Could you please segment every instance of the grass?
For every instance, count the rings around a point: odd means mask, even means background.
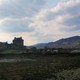
[[[21,55],[19,56],[18,54],[16,58],[29,58],[36,59],[36,61],[26,61],[22,62],[24,61],[19,62],[7,63],[0,63],[0,80],[50,80],[48,79],[57,80],[80,80],[80,56],[67,56],[66,54],[64,55],[60,54],[62,55],[54,55],[42,56],[44,55],[40,56],[24,55],[25,56]],[[15,56],[11,57],[13,56],[9,55],[8,54],[8,58],[13,57],[11,58],[15,58]],[[7,58],[7,56],[3,57],[6,58]]]
[[[12,49],[4,49],[6,50],[1,50],[0,53],[3,54],[16,54],[14,53],[19,54],[21,54],[25,52],[26,52],[26,50],[22,50],[14,49],[16,50]]]

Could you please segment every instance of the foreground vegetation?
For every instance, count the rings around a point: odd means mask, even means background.
[[[16,48],[12,49],[0,49],[0,54],[24,54],[22,53],[31,54],[36,54],[38,55],[41,54],[39,55],[44,54],[51,54],[49,55],[53,54],[52,55],[56,53],[63,54],[68,54],[74,51],[74,50],[78,50],[76,51],[80,52],[80,48],[60,48],[46,47],[42,48],[30,47],[32,48],[28,48],[24,49],[26,48],[20,49],[14,49]]]
[[[23,61],[17,62],[19,61],[15,62],[0,62],[0,80],[80,80],[80,55],[76,56],[64,54],[48,55],[41,55],[25,54],[18,55],[16,54],[13,55],[7,54],[8,55],[4,54],[2,55],[1,53],[0,58],[0,59],[5,58],[9,59],[12,58],[24,58],[35,59],[35,62],[34,60],[32,61]]]

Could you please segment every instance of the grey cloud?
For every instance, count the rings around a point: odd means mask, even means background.
[[[26,26],[26,24],[22,23],[19,24],[15,23],[7,23],[1,27],[0,28],[1,28],[0,31],[1,32],[32,32],[33,30],[33,29]]]
[[[64,20],[63,23],[64,25],[69,26],[75,26],[79,27],[80,25],[80,16],[74,16],[76,17],[69,18]]]
[[[6,17],[20,17],[27,16],[31,16],[42,8],[46,2],[46,0],[7,0],[7,2],[5,1],[6,2],[2,4],[4,5],[0,5],[0,18],[3,17],[1,18]]]
[[[80,26],[76,27],[78,26],[71,26],[62,28],[61,27],[61,31],[70,32],[80,31]]]
[[[75,5],[66,9],[65,13],[67,13],[74,16],[79,15],[80,15],[80,3],[76,4],[73,4]]]
[[[66,11],[67,12],[65,13],[70,15],[70,17],[66,18],[65,17],[61,23],[62,24],[67,27],[63,27],[65,28],[62,30],[69,31],[76,31],[80,30],[80,11],[79,13],[80,9],[80,4],[77,5],[67,9]],[[65,15],[65,14],[64,13],[64,15]],[[74,26],[75,26],[75,27],[74,28]]]
[[[64,6],[63,4],[65,3],[62,3],[63,6],[59,6],[60,8],[60,9],[56,11],[58,12],[51,12],[50,9],[46,15],[45,20],[48,21],[53,20],[55,23],[55,19],[58,20],[57,17],[59,16],[63,18],[63,20],[58,22],[60,23],[60,24],[64,26],[64,29],[62,26],[60,30],[63,31],[61,30],[66,31],[75,31],[80,30],[80,2],[78,3],[73,3],[73,4],[72,6],[70,1],[70,4],[68,0],[69,5],[66,4],[66,1]],[[66,17],[66,15],[69,15],[69,17]],[[72,2],[74,1],[72,0],[71,0]],[[56,8],[57,10],[57,5]],[[54,9],[54,8],[53,7],[53,9]],[[74,26],[75,26],[75,27],[74,28]]]
[[[64,36],[64,37],[66,36],[70,36],[74,34],[75,35],[80,35],[80,14],[79,10],[80,12],[80,2],[78,3],[77,3],[73,0],[69,0],[66,2],[70,3],[68,5],[65,1],[65,3],[61,3],[61,4],[60,6],[56,6],[50,9],[44,10],[44,9],[40,12],[39,13],[37,16],[38,16],[36,20],[36,16],[34,19],[32,23],[32,26],[35,30],[36,35],[40,34],[40,36],[37,36],[40,41],[46,41],[47,39],[47,41],[51,39],[52,41],[52,39],[54,40]],[[45,37],[45,33],[47,33],[46,35]],[[37,28],[35,27],[36,25],[37,27]],[[37,31],[38,33],[38,34],[36,33]],[[52,38],[56,37],[55,38],[55,39]],[[46,36],[46,40],[45,39]],[[51,35],[53,36],[50,36]]]
[[[2,20],[6,18],[11,18],[12,20],[7,21],[6,19],[2,24],[4,25],[0,26],[1,28],[0,32],[29,32],[33,31],[33,29],[28,27],[28,25],[31,21],[31,19],[35,13],[36,13],[42,8],[43,8],[46,2],[46,0],[4,0],[4,4],[3,2],[1,6],[0,4],[0,19],[2,19]],[[27,17],[28,17],[28,20],[24,19],[23,21],[19,21],[19,19],[23,18]],[[18,25],[16,19],[18,19],[18,23],[19,23]]]
[[[57,15],[57,13],[50,12],[49,11],[46,15],[45,21],[49,21],[55,19]]]
[[[4,22],[3,20],[2,26],[0,26],[1,30],[0,28],[0,32],[32,32],[34,30],[32,28],[28,27],[28,25],[30,21],[29,19],[20,19],[22,20],[18,19],[7,18]]]

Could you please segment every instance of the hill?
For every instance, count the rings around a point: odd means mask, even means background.
[[[35,47],[39,48],[47,46],[48,47],[61,48],[69,48],[76,47],[80,47],[80,36],[75,36],[71,37],[60,39],[54,42],[45,43],[41,43],[34,45]]]

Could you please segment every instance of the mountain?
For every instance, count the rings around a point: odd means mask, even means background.
[[[63,44],[66,43],[79,42],[80,40],[80,36],[72,36],[74,37],[64,38],[66,39],[61,39],[53,43]]]
[[[34,46],[38,48],[44,47],[47,46],[48,43],[41,43],[33,45]]]
[[[66,38],[58,40],[54,42],[44,43],[40,43],[33,46],[37,47],[45,47],[45,46],[58,48],[69,48],[79,46],[80,48],[80,36],[74,36],[72,37]]]
[[[56,47],[62,48],[60,47],[65,48],[69,48],[74,47],[80,44],[80,36],[74,36],[72,37],[61,39],[52,43],[53,42],[49,43],[48,44],[47,46],[51,47],[49,46]]]

